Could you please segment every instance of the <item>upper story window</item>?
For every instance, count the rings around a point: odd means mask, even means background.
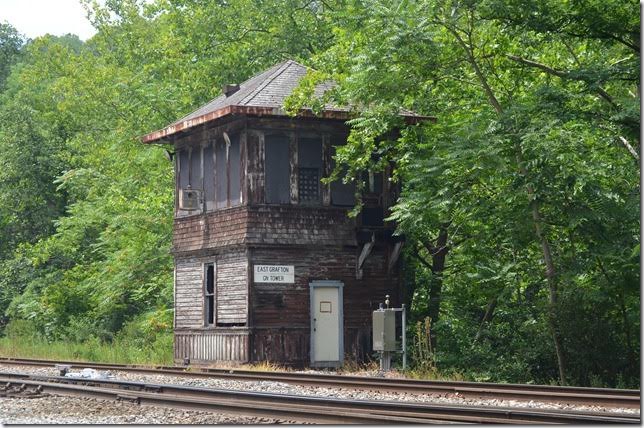
[[[288,204],[297,203],[303,205],[319,206],[325,203],[333,206],[350,207],[355,204],[355,183],[342,183],[341,178],[333,182],[326,188],[320,180],[335,167],[334,150],[347,142],[340,134],[331,134],[328,147],[324,142],[324,135],[312,133],[297,134],[285,132],[270,132],[264,135],[263,159],[246,159],[251,164],[263,161],[263,187],[260,181],[254,186],[252,180],[247,183],[249,195],[265,204]],[[177,216],[183,216],[237,206],[242,203],[242,188],[245,182],[241,156],[241,134],[234,134],[226,138],[219,137],[201,145],[190,145],[177,148],[176,167],[177,193]],[[382,177],[377,174],[370,178],[367,192],[375,197],[382,192]],[[182,195],[189,188],[195,195],[196,202],[190,207],[185,206]],[[256,156],[262,152],[251,151],[248,156]]]
[[[286,135],[276,134],[278,135],[265,135],[265,163],[264,167],[265,173],[265,202],[269,204],[286,204],[290,203],[290,162],[289,139]]]
[[[177,185],[179,191],[186,190],[190,185],[190,189],[200,191],[200,198],[198,210],[181,210],[181,204],[177,207],[181,213],[201,212],[205,203],[205,209],[209,211],[221,208],[236,206],[241,203],[241,194],[240,141],[239,134],[234,134],[227,139],[219,137],[214,141],[202,146],[196,146],[183,148],[177,151]]]
[[[322,177],[322,142],[321,138],[312,138],[302,137],[298,139],[298,192],[299,202],[303,204],[310,204],[315,205],[321,203],[321,185],[320,180]]]
[[[355,205],[355,199],[356,187],[355,182],[343,183],[342,180],[345,174],[340,174],[340,178],[330,183],[331,199],[331,204],[337,206],[342,206],[351,207]],[[346,144],[346,139],[333,138],[331,140],[334,150],[339,146]],[[336,163],[332,156],[331,161],[331,171],[335,170]]]

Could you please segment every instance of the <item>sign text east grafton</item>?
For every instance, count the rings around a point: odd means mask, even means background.
[[[254,265],[254,282],[261,283],[294,283],[294,266],[274,265]]]

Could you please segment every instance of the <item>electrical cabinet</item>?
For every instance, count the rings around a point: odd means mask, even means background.
[[[377,310],[373,312],[373,351],[396,351],[395,322],[395,311],[391,309],[384,309],[382,310]]]

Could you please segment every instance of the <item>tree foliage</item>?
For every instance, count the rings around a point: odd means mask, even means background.
[[[123,333],[141,338],[166,322],[172,301],[172,264],[169,252],[172,222],[172,167],[158,148],[142,146],[137,137],[163,126],[219,94],[222,84],[241,81],[281,60],[292,58],[315,68],[288,102],[290,109],[311,105],[315,111],[330,101],[354,107],[349,143],[337,152],[334,179],[361,181],[364,171],[392,166],[404,190],[391,215],[406,238],[405,255],[410,278],[408,294],[414,320],[431,317],[433,361],[440,370],[464,372],[470,378],[483,380],[636,386],[639,378],[639,211],[640,95],[639,16],[635,2],[601,1],[450,0],[232,1],[159,0],[152,2],[113,0],[102,3],[85,1],[97,34],[85,43],[73,35],[26,40],[7,24],[0,24],[0,310],[3,322],[30,319],[44,338],[109,341]],[[401,108],[436,118],[418,125],[406,126],[399,116]],[[338,85],[321,100],[312,98],[315,83],[333,78]]]

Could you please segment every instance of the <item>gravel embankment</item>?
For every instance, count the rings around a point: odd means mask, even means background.
[[[257,418],[226,416],[206,412],[156,408],[88,399],[46,397],[31,399],[0,399],[0,422],[5,423],[176,423],[188,424],[254,423],[280,423],[281,421]],[[477,399],[460,397],[454,394],[425,394],[355,390],[344,388],[328,388],[292,385],[280,382],[262,381],[236,381],[217,379],[207,379],[110,371],[115,380],[124,380],[149,383],[166,384],[223,389],[264,392],[308,396],[333,397],[341,399],[353,399],[387,401],[402,401],[444,404],[463,404],[542,409],[562,409],[586,411],[607,411],[619,413],[639,414],[639,409],[610,409],[594,406],[582,406],[554,403],[530,402],[511,400]],[[44,422],[21,422],[20,414],[30,415],[29,405],[39,407],[38,402],[60,402],[56,400],[83,400],[91,408],[101,408],[99,412],[87,411],[73,413],[62,409],[73,409],[77,407],[59,404],[50,408],[52,413],[47,413],[48,406],[43,404],[42,411],[37,412],[38,417],[51,419],[39,419]],[[38,368],[26,366],[6,366],[0,364],[0,372],[19,372],[50,376],[59,375],[55,368]],[[26,410],[11,411],[11,408],[25,406]]]
[[[63,396],[45,396],[38,398],[0,398],[0,423],[5,424],[121,424],[180,424],[184,425],[195,424],[274,424],[285,422],[275,419],[253,417],[169,408],[146,406],[122,402],[101,400],[90,398]]]

